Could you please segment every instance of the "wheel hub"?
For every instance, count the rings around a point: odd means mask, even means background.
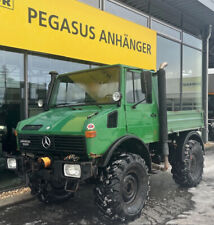
[[[190,172],[192,177],[197,178],[200,174],[200,167],[196,166],[199,164],[199,159],[198,161],[197,155],[196,157],[193,153],[190,160]]]
[[[129,174],[126,176],[125,177],[123,181],[123,196],[124,202],[128,203],[132,202],[135,198],[137,194],[138,186],[138,181],[135,175],[133,174]]]
[[[196,159],[193,154],[190,159],[191,160],[190,163],[190,167],[191,173],[194,173],[197,168],[196,166],[197,162],[196,164]]]

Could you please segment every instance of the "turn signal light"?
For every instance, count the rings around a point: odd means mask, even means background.
[[[88,138],[92,138],[96,137],[96,131],[85,131],[85,137]]]
[[[14,134],[17,138],[18,134],[16,130],[15,131],[14,129]]]

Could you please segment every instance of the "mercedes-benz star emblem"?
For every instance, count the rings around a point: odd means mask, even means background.
[[[42,140],[42,146],[46,149],[48,149],[51,145],[51,141],[49,137],[45,136],[44,136]]]

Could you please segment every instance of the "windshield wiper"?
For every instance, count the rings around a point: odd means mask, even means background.
[[[134,109],[135,109],[137,105],[145,101],[147,99],[145,98],[141,100],[136,103],[131,107]]]
[[[92,117],[97,115],[99,112],[94,112],[96,113],[93,113],[87,116],[87,119],[93,118]]]
[[[55,108],[62,107],[66,107],[73,106],[80,105],[83,103],[58,103],[60,104],[56,104],[51,107],[57,107]]]
[[[61,107],[74,105],[70,103],[60,103],[58,104],[52,105],[55,107]]]
[[[52,108],[57,107],[55,108],[66,107],[74,106],[83,105],[81,106],[88,105],[96,105],[99,109],[103,109],[101,108],[103,107],[98,104],[94,102],[84,102],[82,103],[62,103],[56,104],[51,107]],[[74,109],[76,108],[71,108]]]

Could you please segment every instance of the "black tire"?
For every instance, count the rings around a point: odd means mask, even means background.
[[[87,184],[96,184],[97,183],[97,179],[93,177],[86,179],[85,182]]]
[[[100,180],[97,185],[95,189],[95,202],[101,214],[112,221],[123,221],[127,220],[130,221],[135,219],[139,217],[148,197],[149,191],[150,190],[149,181],[148,169],[146,165],[144,160],[140,156],[135,154],[128,153],[126,154],[121,154],[116,160],[112,161],[108,167],[103,170],[100,176]]]
[[[202,147],[200,143],[194,140],[189,140],[185,145],[184,157],[184,161],[174,159],[172,163],[172,168],[171,172],[176,183],[183,187],[193,187],[197,186],[200,182],[202,178],[204,163],[203,152]]]
[[[208,126],[209,130],[208,137],[209,137],[209,141],[214,141],[214,125],[213,124],[209,124],[209,128]]]
[[[69,199],[72,197],[74,197],[74,193],[72,192],[65,191],[64,186],[64,184],[54,182],[50,183],[44,182],[46,181],[41,181],[41,182],[36,184],[36,186],[30,186],[32,194],[37,196],[38,200],[44,203],[59,203]]]

